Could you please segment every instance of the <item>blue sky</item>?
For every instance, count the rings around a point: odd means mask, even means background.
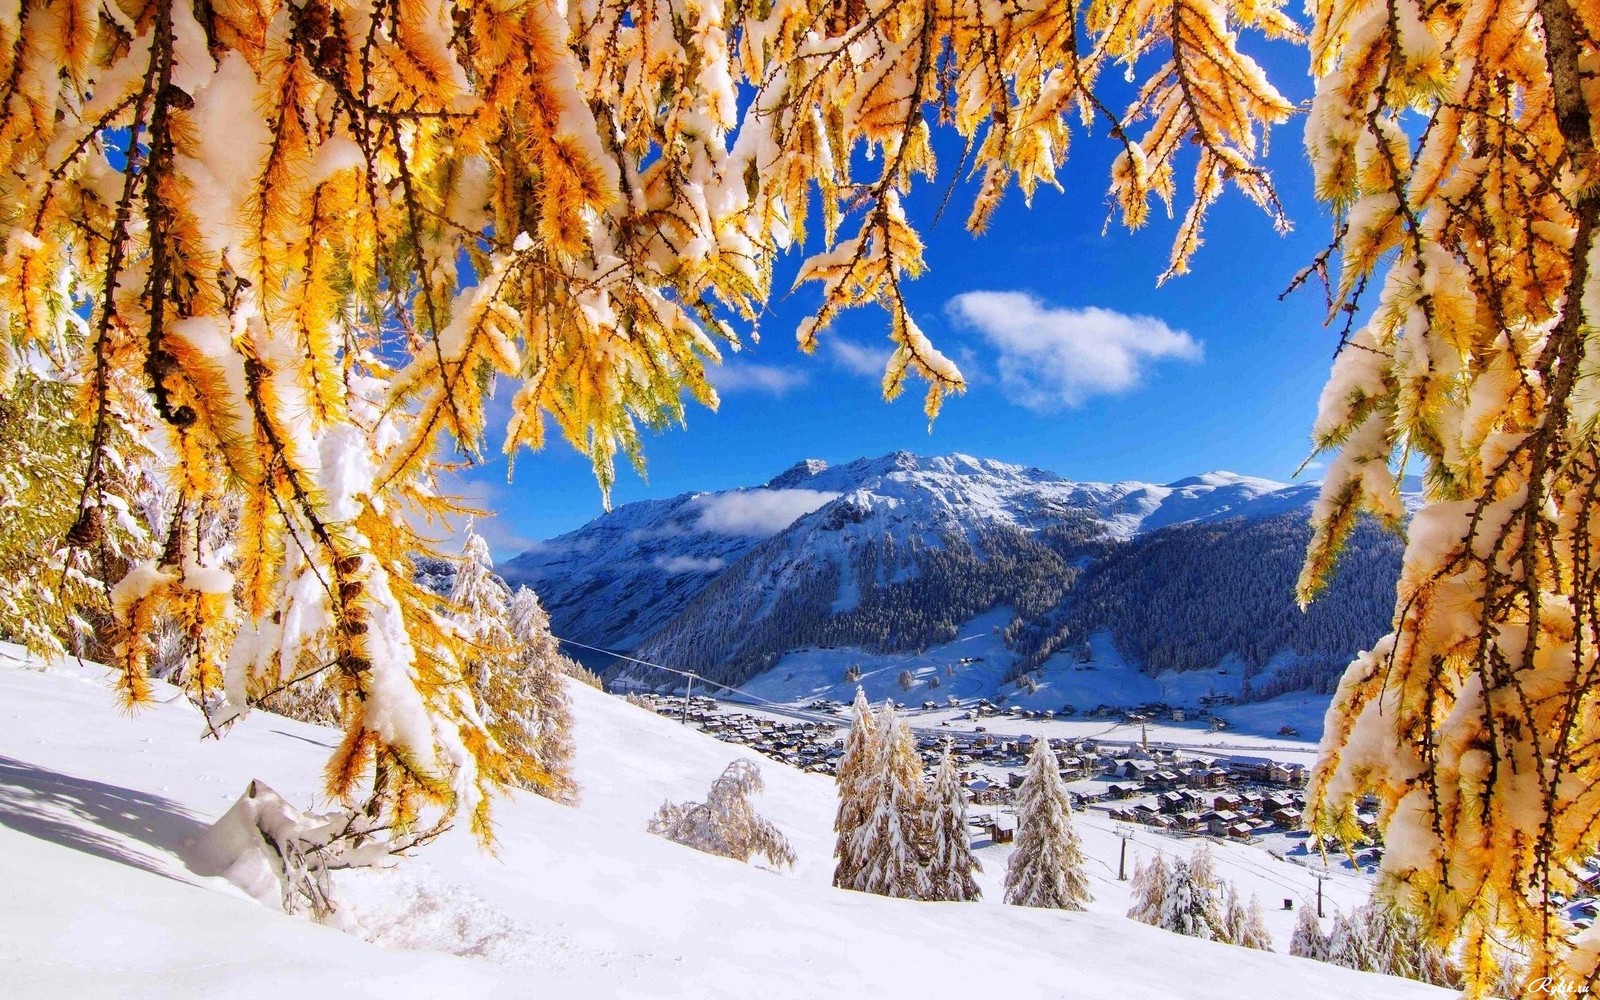
[[[1177,224],[1157,207],[1144,230],[1130,234],[1108,219],[1108,167],[1115,151],[1101,129],[1075,133],[1070,158],[1059,176],[1064,192],[1042,188],[1030,208],[1011,191],[984,236],[973,238],[963,226],[973,186],[960,184],[939,225],[930,227],[960,148],[943,148],[941,179],[914,192],[907,209],[924,233],[929,270],[907,293],[917,321],[938,347],[959,362],[971,385],[965,396],[951,397],[930,432],[918,382],[893,403],[882,401],[879,383],[888,348],[886,316],[872,307],[847,313],[824,335],[821,348],[809,358],[797,351],[793,329],[820,298],[810,286],[772,303],[759,334],[718,373],[721,409],[690,408],[686,427],[647,436],[648,482],[622,467],[612,501],[618,505],[642,498],[760,483],[803,457],[836,462],[903,449],[929,455],[956,451],[1049,469],[1075,479],[1168,481],[1215,468],[1287,481],[1309,453],[1308,432],[1338,333],[1324,326],[1321,288],[1309,287],[1279,303],[1278,295],[1330,238],[1328,215],[1312,196],[1298,118],[1273,132],[1269,164],[1295,229],[1280,237],[1264,214],[1231,189],[1214,207],[1190,273],[1157,287]],[[602,513],[602,500],[586,459],[558,440],[538,454],[520,453],[511,483],[502,457],[467,472],[457,489],[500,514],[480,527],[502,560],[528,542],[572,529]],[[1267,49],[1267,71],[1293,101],[1310,96],[1303,51],[1274,44]],[[801,257],[790,254],[774,286],[786,290]]]

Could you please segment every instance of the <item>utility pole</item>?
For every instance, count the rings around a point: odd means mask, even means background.
[[[681,719],[682,724],[686,726],[688,721],[688,714],[690,697],[692,692],[692,687],[695,675],[691,673],[687,675],[688,679],[683,703]]]
[[[1324,917],[1323,900],[1323,884],[1327,879],[1331,877],[1331,872],[1325,869],[1312,869],[1311,874],[1317,881],[1317,915],[1320,919]]]
[[[1127,880],[1126,871],[1126,854],[1128,843],[1134,836],[1134,832],[1131,828],[1119,825],[1115,829],[1115,835],[1121,839],[1118,879],[1123,881]]]

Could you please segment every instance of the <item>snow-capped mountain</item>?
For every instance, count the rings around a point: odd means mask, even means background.
[[[1282,621],[1267,650],[1223,650],[1263,662],[1281,647],[1308,651],[1284,576],[1303,542],[1304,516],[1318,489],[1216,471],[1166,484],[1075,482],[1051,472],[957,454],[925,458],[901,452],[831,467],[817,460],[802,461],[760,486],[629,504],[501,566],[506,579],[538,589],[559,635],[593,645],[634,651],[734,684],[769,666],[789,650],[810,644],[855,646],[880,652],[919,649],[950,638],[958,625],[1001,606],[1012,609],[1018,670],[1084,639],[1104,616],[1118,644],[1139,651],[1138,624],[1110,613],[1132,601],[1149,602],[1237,597],[1249,605],[1235,619]],[[1316,613],[1339,619],[1339,631],[1319,630],[1314,643],[1328,670],[1383,631],[1392,599],[1394,543],[1369,532],[1357,535],[1354,560],[1372,570],[1331,595]],[[1135,572],[1147,550],[1175,570],[1197,567],[1173,594],[1145,593],[1166,575]],[[1210,588],[1207,576],[1248,578],[1251,586]],[[1088,611],[1072,600],[1080,580],[1096,597]]]
[[[937,544],[951,534],[966,538],[995,524],[1032,531],[1086,513],[1114,537],[1127,538],[1146,528],[1231,516],[1262,516],[1304,506],[1315,495],[1315,486],[1283,484],[1219,471],[1165,485],[1130,482],[1111,484],[1072,482],[1050,472],[957,454],[928,458],[898,452],[832,467],[817,459],[801,461],[762,485],[719,492],[693,493],[625,505],[574,531],[549,540],[500,567],[511,584],[525,583],[538,590],[560,634],[610,648],[633,649],[747,551],[815,513],[807,538],[891,536]]]

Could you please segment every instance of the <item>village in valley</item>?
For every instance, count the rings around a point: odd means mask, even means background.
[[[981,699],[969,706],[927,701],[905,709],[929,774],[947,743],[973,807],[974,834],[1004,844],[1014,828],[1014,816],[1008,812],[1037,739],[1047,739],[1075,806],[1175,837],[1198,836],[1259,845],[1282,858],[1308,861],[1314,853],[1301,824],[1309,768],[1302,758],[1314,749],[1310,745],[1277,755],[1241,752],[1203,752],[1147,739],[1127,740],[991,731],[1012,728],[1008,722],[1050,723],[1056,714],[1009,708]],[[710,697],[634,692],[628,700],[727,742],[743,745],[770,758],[805,771],[834,775],[849,726],[848,705],[820,698],[800,707],[746,704]],[[1183,722],[1183,710],[1156,703],[1123,709],[1100,705],[1085,716],[1136,726],[1155,716]],[[1374,866],[1380,857],[1374,807],[1357,815],[1370,838],[1357,857],[1359,871]]]

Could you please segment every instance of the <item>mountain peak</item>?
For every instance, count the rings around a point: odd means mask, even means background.
[[[1177,489],[1200,487],[1251,486],[1267,492],[1284,489],[1290,484],[1235,473],[1223,470],[1217,470],[1189,477],[1167,484],[1168,488]]]
[[[764,485],[769,489],[782,489],[793,488],[829,469],[828,462],[818,459],[803,459],[771,479]]]

